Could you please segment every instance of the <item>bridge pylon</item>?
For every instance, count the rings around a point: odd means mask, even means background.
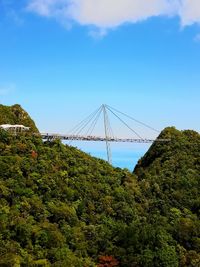
[[[107,158],[109,163],[112,164],[112,156],[111,149],[109,141],[110,138],[109,133],[109,120],[108,115],[106,110],[106,106],[104,103],[102,106],[103,110],[104,120],[104,128],[105,134],[106,144]]]

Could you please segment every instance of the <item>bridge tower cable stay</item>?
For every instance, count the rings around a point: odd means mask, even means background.
[[[108,105],[106,105],[106,107],[114,112],[114,111],[117,112],[117,113],[122,115],[141,125],[145,127],[150,129],[151,130],[155,132],[160,133],[160,131],[152,127],[147,124],[136,119],[131,116],[126,114],[126,113],[120,111],[115,108],[112,107]]]
[[[101,115],[103,108],[103,106],[101,106],[98,112],[94,117],[90,126],[85,134],[87,136],[91,136],[92,133]]]
[[[120,121],[130,130],[140,139],[144,139],[134,130],[123,120],[115,113],[107,106],[105,107]]]
[[[93,121],[93,120],[99,113],[100,112],[101,114],[102,107],[102,106],[100,107],[96,110],[93,112],[87,117],[74,127],[69,133],[70,136],[71,134],[71,139],[69,143],[69,145],[73,142],[74,138],[76,139],[77,135],[78,137],[80,133],[89,125],[90,125],[91,121]]]

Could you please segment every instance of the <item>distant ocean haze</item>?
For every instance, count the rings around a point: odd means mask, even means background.
[[[150,146],[150,144],[146,144],[124,143],[111,143],[110,146],[111,146],[112,158],[112,165],[115,167],[126,168],[132,171],[140,158],[146,153]],[[103,160],[107,160],[106,144],[101,142],[92,142],[78,141],[74,141],[70,143],[65,141],[64,143],[76,147],[81,150],[91,155],[92,156],[103,159]]]

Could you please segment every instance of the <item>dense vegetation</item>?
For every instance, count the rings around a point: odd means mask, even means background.
[[[1,233],[0,248],[0,266],[48,266],[95,266],[98,256],[106,254],[113,254],[115,250],[117,255],[126,253],[120,251],[120,246],[116,244],[119,238],[118,233],[127,225],[133,221],[135,214],[134,190],[137,194],[137,186],[135,186],[130,173],[118,169],[114,169],[105,162],[101,160],[94,159],[74,148],[65,146],[58,141],[43,144],[39,137],[29,137],[21,136],[13,137],[2,131],[0,135],[0,190],[1,200],[0,229]],[[126,181],[127,186],[123,185]]]
[[[200,266],[200,196],[199,192],[200,184],[200,137],[198,133],[191,131],[180,132],[173,128],[167,128],[161,134],[162,138],[171,138],[171,142],[165,143],[154,143],[150,149],[137,165],[133,174],[126,170],[114,168],[102,160],[93,158],[75,148],[63,145],[58,141],[44,142],[38,137],[25,134],[13,136],[1,129],[0,133],[0,267],[33,267],[37,266],[66,267],[90,267],[94,266],[103,267],[119,266],[124,267],[157,267]]]
[[[178,258],[179,266],[200,266],[200,178],[200,136],[196,131],[187,130],[181,132],[173,128],[167,128],[161,133],[160,138],[171,138],[170,142],[163,143],[155,142],[147,153],[138,163],[134,171],[140,186],[140,189],[143,193],[143,208],[144,206],[148,215],[148,220],[150,224],[158,224],[158,227],[167,234],[168,241],[174,246],[176,253],[176,258],[178,252]],[[168,266],[177,266],[175,265],[165,265]]]

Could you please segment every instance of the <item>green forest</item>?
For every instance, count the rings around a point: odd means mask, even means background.
[[[20,123],[31,128],[30,132],[14,135],[4,130],[0,129],[0,267],[180,267],[200,267],[200,134],[191,130],[179,131],[173,127],[165,128],[158,138],[169,138],[171,142],[154,142],[147,153],[139,161],[132,174],[126,169],[114,168],[105,161],[93,157],[73,147],[62,144],[59,140],[49,141],[43,141],[38,134],[35,124],[26,112],[18,105],[8,107],[0,105],[0,124],[7,123]]]

